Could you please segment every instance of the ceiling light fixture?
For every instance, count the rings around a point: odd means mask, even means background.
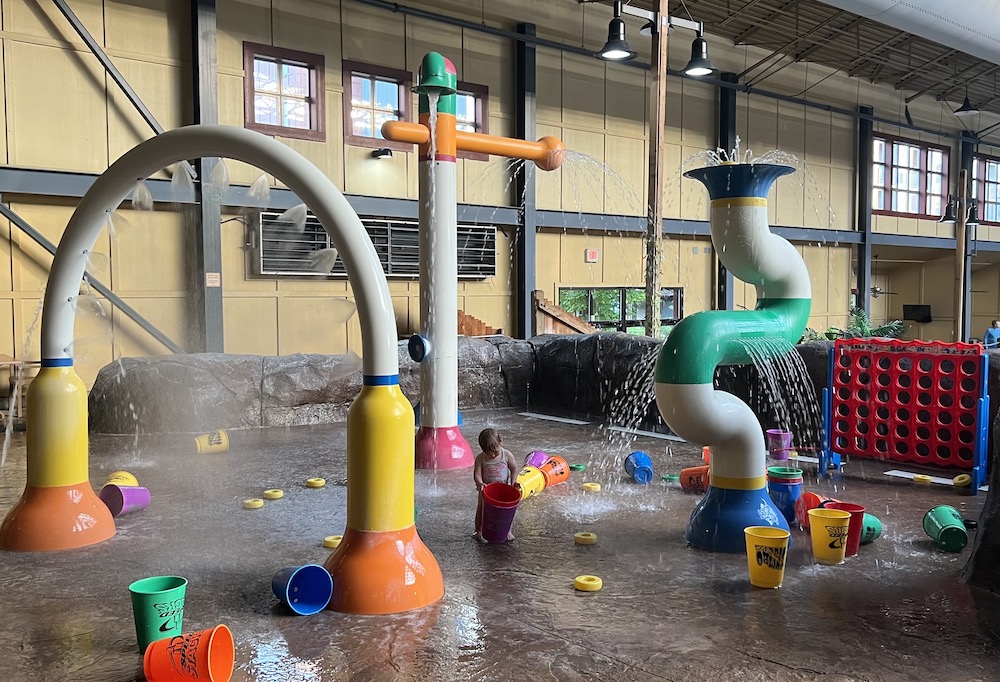
[[[949,195],[948,202],[944,214],[938,219],[937,223],[955,223],[957,219],[956,216],[956,201],[954,195]]]
[[[376,159],[389,158],[393,157],[393,151],[389,148],[380,148],[373,150],[370,154],[371,157]]]
[[[966,87],[966,93],[963,101],[960,107],[953,112],[957,117],[966,117],[978,114],[980,113],[979,109],[971,104],[968,95],[968,87]]]
[[[607,41],[603,48],[595,55],[601,59],[611,61],[626,61],[635,58],[637,53],[631,49],[625,38],[625,24],[621,17],[622,13],[622,2],[614,1],[613,17],[609,24]]]
[[[700,30],[692,43],[690,60],[684,69],[686,75],[698,77],[712,74],[715,70],[708,57],[708,49],[707,42],[702,36]]]

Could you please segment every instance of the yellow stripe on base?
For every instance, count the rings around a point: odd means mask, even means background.
[[[753,477],[749,478],[731,477],[726,477],[718,476],[713,473],[710,477],[710,485],[715,488],[720,488],[736,490],[759,490],[766,487],[766,476]]]
[[[760,197],[730,197],[712,200],[709,205],[713,208],[728,207],[767,207],[767,199]]]

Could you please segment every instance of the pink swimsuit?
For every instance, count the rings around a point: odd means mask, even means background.
[[[506,483],[510,484],[510,473],[506,457],[507,450],[501,450],[501,456],[492,461],[483,463],[481,468],[483,484],[488,484],[496,482]]]

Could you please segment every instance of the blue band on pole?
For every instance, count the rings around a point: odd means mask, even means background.
[[[366,386],[380,386],[395,385],[399,383],[399,377],[398,373],[393,375],[363,375],[363,384]]]
[[[69,367],[73,366],[73,358],[53,358],[51,359],[42,359],[40,363],[42,367]]]

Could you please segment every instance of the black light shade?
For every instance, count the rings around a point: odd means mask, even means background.
[[[967,94],[966,95],[962,104],[959,108],[954,111],[954,114],[959,117],[963,117],[975,115],[980,113],[979,109],[973,106],[970,101]]]
[[[708,50],[707,41],[699,34],[692,43],[692,55],[690,60],[684,70],[685,74],[691,76],[704,76],[709,75],[715,71],[714,67],[711,63],[708,57]]]
[[[639,33],[643,36],[648,37],[652,36],[655,32],[656,24],[653,20],[649,20],[641,27]]]
[[[949,199],[944,214],[939,218],[938,223],[956,223],[956,205],[953,197],[949,195]]]
[[[618,61],[625,61],[635,58],[637,53],[631,49],[625,38],[625,26],[624,21],[617,15],[609,22],[608,39],[604,47],[595,55],[603,60]]]
[[[967,215],[966,225],[970,226],[977,225],[980,223],[978,216],[978,201],[975,199],[971,199]]]
[[[387,148],[379,148],[374,150],[370,153],[371,157],[378,159],[392,157],[393,153],[391,149]]]

